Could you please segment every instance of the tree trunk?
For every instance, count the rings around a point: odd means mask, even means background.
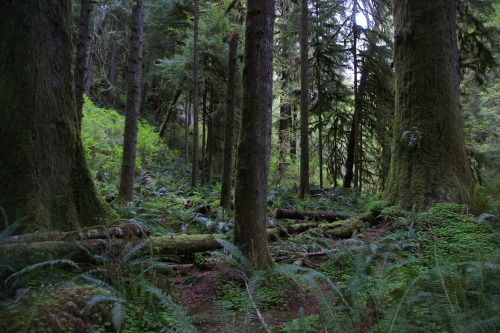
[[[177,102],[182,93],[182,90],[177,90],[173,99],[168,105],[164,119],[160,126],[159,131],[159,136],[162,137],[164,136],[168,123],[170,119],[174,113]]]
[[[127,99],[127,103],[125,113],[125,123],[123,149],[123,153],[120,182],[118,194],[116,200],[122,203],[133,201],[133,195],[135,176],[135,170],[138,126],[139,112],[141,97],[141,78],[142,56],[142,45],[144,18],[144,5],[143,0],[136,0],[132,5],[132,24],[130,42],[130,50],[128,66]]]
[[[78,125],[80,129],[83,115],[82,111],[84,100],[83,94],[84,90],[85,76],[87,60],[87,51],[89,43],[89,31],[88,33],[90,15],[92,8],[91,0],[81,0],[81,8],[78,26],[78,38],[76,55],[74,76],[75,88],[76,114],[77,112]]]
[[[202,158],[201,167],[201,173],[202,171],[201,178],[201,185],[204,186],[206,182],[206,145],[207,137],[206,139],[207,127],[207,120],[206,122],[207,114],[207,95],[208,93],[206,81],[205,81],[202,105],[202,146],[201,144],[202,149],[202,153],[201,160]]]
[[[185,160],[186,164],[188,163],[189,159],[189,135],[188,131],[190,115],[190,106],[189,99],[189,95],[185,101],[184,114],[185,112],[184,123],[184,135],[185,143],[184,141],[185,149]]]
[[[209,140],[209,159],[210,163],[208,175],[209,179],[213,179],[215,177],[221,177],[223,169],[224,136],[224,112],[222,112],[222,108],[215,96],[211,93],[210,110],[210,127]]]
[[[94,55],[97,51],[100,41],[100,39],[104,31],[105,20],[107,13],[107,6],[102,4],[102,10],[101,17],[98,23],[96,18],[95,20],[93,30],[93,36],[90,43],[89,48],[87,59],[86,69],[84,83],[84,94],[90,95],[91,88],[92,84],[93,74]]]
[[[52,230],[72,230],[101,223],[103,218],[114,217],[113,213],[98,196],[86,163],[77,121],[71,64],[72,53],[71,38],[71,4],[70,0],[50,1],[25,1],[21,4],[17,1],[0,1],[0,4],[0,85],[0,205],[5,211],[7,219],[0,229],[20,218],[27,217],[19,231]]]
[[[197,187],[198,163],[199,131],[198,127],[199,123],[198,121],[199,109],[199,89],[198,74],[199,70],[198,51],[198,32],[199,11],[198,6],[199,0],[194,0],[194,35],[193,60],[194,64],[193,65],[194,68],[193,73],[193,133],[192,146],[193,144],[192,153],[192,160],[191,183],[191,187]]]
[[[456,30],[456,0],[395,0],[394,5],[395,37],[394,64],[396,73],[396,127],[390,171],[385,196],[387,200],[407,208],[415,204],[420,208],[426,209],[435,202],[444,201],[463,202],[472,177],[466,154],[461,117],[459,90],[459,75]]]
[[[112,107],[116,107],[117,100],[118,96],[118,66],[117,45],[117,41],[113,37],[111,41],[108,75],[110,95],[110,99]]]
[[[358,187],[358,153],[359,121],[359,105],[358,82],[357,78],[358,76],[358,59],[357,47],[358,35],[356,21],[357,5],[357,1],[355,0],[353,4],[352,22],[353,44],[352,50],[353,58],[354,80],[353,79],[354,99],[354,111],[351,126],[351,131],[349,135],[348,147],[346,162],[346,173],[344,178],[343,187],[350,189],[354,178],[354,187]]]
[[[223,167],[223,176],[222,180],[220,205],[227,209],[231,208],[231,193],[233,169],[233,147],[234,125],[234,118],[236,102],[235,94],[236,84],[236,72],[238,37],[238,33],[232,32],[228,40],[229,44],[228,77],[227,84],[227,96],[225,122],[225,131]]]
[[[283,176],[286,169],[286,162],[287,158],[290,154],[291,146],[290,138],[292,123],[290,96],[290,63],[293,61],[291,57],[291,47],[293,40],[286,38],[282,38],[282,54],[281,69],[282,93],[280,107],[279,127],[278,138],[278,172]],[[290,18],[290,3],[286,1],[282,1],[281,6],[281,18],[282,22],[287,22]]]
[[[322,107],[323,99],[323,95],[321,83],[321,75],[319,67],[316,73],[317,87],[317,100],[318,122],[318,150],[319,168],[320,188],[323,188],[324,184],[323,175],[323,133],[323,112]]]
[[[300,124],[300,177],[299,196],[302,198],[309,194],[309,109],[308,64],[308,0],[302,0],[301,5],[301,18],[300,41],[301,78]]]
[[[245,35],[245,52],[243,74],[243,94],[240,139],[238,148],[237,171],[235,198],[234,241],[251,260],[255,269],[266,269],[271,267],[273,262],[268,249],[266,230],[267,220],[267,191],[270,156],[272,104],[273,59],[273,35],[275,4],[275,0],[248,0],[247,5],[248,10]]]

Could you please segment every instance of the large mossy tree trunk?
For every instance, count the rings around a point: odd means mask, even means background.
[[[273,264],[268,247],[266,231],[267,219],[267,190],[270,159],[272,103],[273,60],[273,35],[275,4],[275,0],[248,0],[247,5],[248,11],[246,25],[243,76],[243,93],[241,126],[238,150],[235,200],[234,243],[242,249],[243,253],[251,259],[255,269],[263,269],[270,268]]]
[[[71,65],[72,50],[71,41],[71,2],[67,0],[54,1],[44,0],[15,1],[6,0],[0,2],[0,97],[0,205],[5,210],[8,220],[0,223],[0,229],[20,218],[28,217],[20,231],[51,230],[71,230],[102,223],[101,219],[113,216],[112,212],[98,196],[86,163],[78,128]]]
[[[425,209],[435,202],[442,201],[463,202],[465,197],[466,190],[472,179],[465,148],[459,93],[459,75],[456,30],[456,0],[394,0],[395,39],[394,62],[396,73],[396,127],[390,171],[385,197],[391,202],[408,208],[415,204]]]
[[[132,21],[128,67],[127,94],[127,100],[125,114],[125,126],[124,133],[123,152],[119,190],[116,200],[122,203],[133,201],[133,194],[135,178],[135,171],[137,144],[138,123],[139,119],[139,112],[141,101],[141,84],[142,62],[142,44],[144,20],[144,0],[135,0],[132,5]]]

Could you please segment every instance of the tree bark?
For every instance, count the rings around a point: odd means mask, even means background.
[[[174,115],[174,110],[178,100],[182,93],[182,90],[177,90],[172,100],[168,105],[164,119],[160,126],[159,131],[159,137],[163,137],[169,121],[172,116],[173,113]]]
[[[309,92],[308,81],[309,81],[308,68],[308,0],[302,0],[301,5],[301,18],[300,41],[301,78],[300,124],[300,175],[299,196],[302,198],[309,194]]]
[[[202,146],[201,144],[202,149],[202,153],[201,160],[202,158],[201,167],[201,185],[204,186],[206,182],[206,143],[207,139],[206,135],[207,131],[207,99],[208,91],[206,82],[205,80],[202,106]]]
[[[112,38],[111,43],[109,59],[109,63],[108,76],[110,95],[110,100],[112,107],[116,107],[118,95],[118,67],[117,42],[115,38]]]
[[[353,82],[354,96],[354,111],[351,126],[351,131],[349,135],[347,156],[346,161],[346,173],[344,178],[343,187],[346,188],[351,188],[353,180],[354,178],[354,187],[358,186],[358,165],[359,125],[359,111],[360,107],[358,89],[358,54],[357,50],[358,30],[356,22],[357,4],[357,0],[353,2],[352,24],[353,42],[352,52],[353,56],[353,62],[354,78]]]
[[[144,4],[143,0],[135,0],[132,5],[132,21],[133,19],[130,41],[130,50],[128,66],[127,101],[125,116],[125,123],[123,149],[123,153],[120,182],[118,194],[116,200],[122,203],[133,201],[133,195],[135,176],[135,170],[139,113],[141,98],[141,79],[142,57],[142,45],[144,18]]]
[[[76,55],[74,76],[76,109],[78,125],[81,130],[81,124],[83,116],[82,110],[84,102],[84,92],[85,76],[87,61],[87,51],[89,43],[89,34],[88,30],[89,26],[90,14],[92,10],[92,5],[91,0],[81,0],[81,8],[78,26],[78,38]]]
[[[84,83],[84,93],[90,96],[91,89],[93,76],[94,58],[99,46],[101,37],[104,31],[105,21],[107,13],[107,6],[102,4],[102,11],[101,16],[98,22],[96,17],[94,22],[92,38],[90,42],[88,55],[87,60],[85,76]]]
[[[199,116],[199,89],[198,74],[199,70],[198,51],[199,10],[198,7],[199,0],[194,0],[194,31],[193,64],[194,69],[193,72],[193,137],[192,142],[193,146],[192,151],[192,160],[191,183],[191,187],[197,187],[198,164],[199,130],[198,114]]]
[[[238,33],[232,32],[228,40],[229,46],[228,75],[227,84],[227,97],[226,106],[224,142],[223,175],[222,179],[220,205],[225,208],[230,209],[231,207],[231,196],[233,167],[233,153],[234,119],[236,100],[235,96],[236,82],[236,72],[238,37]]]
[[[459,74],[456,29],[456,0],[395,0],[394,5],[395,37],[394,64],[396,73],[396,123],[390,172],[385,197],[388,201],[409,209],[414,203],[423,210],[436,202],[463,202],[466,197],[466,190],[472,179],[465,148],[459,93]]]
[[[238,148],[237,171],[235,194],[234,242],[252,262],[255,269],[269,269],[273,264],[268,248],[266,235],[267,215],[267,191],[270,156],[272,106],[273,58],[273,35],[275,4],[275,0],[247,0],[247,16],[245,36],[245,52],[243,74],[243,94],[240,139]]]
[[[290,63],[293,61],[291,57],[291,46],[293,40],[286,38],[282,38],[282,48],[281,75],[282,93],[280,107],[279,127],[278,138],[278,170],[282,176],[286,168],[286,161],[288,156],[290,156],[291,144],[291,137],[292,119],[290,97]],[[290,18],[290,11],[291,13],[290,3],[286,1],[282,1],[281,6],[281,19],[283,23],[283,28]]]
[[[115,216],[109,207],[99,198],[86,163],[78,128],[71,68],[72,49],[71,42],[71,2],[67,0],[54,1],[42,0],[23,1],[22,6],[18,1],[7,0],[0,3],[0,84],[0,205],[5,211],[9,224],[22,217],[27,218],[18,232],[41,230],[73,230],[102,223],[102,219]]]

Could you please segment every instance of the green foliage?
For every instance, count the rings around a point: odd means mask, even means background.
[[[110,319],[108,315],[110,311],[104,306],[98,306],[86,313],[84,311],[85,302],[89,300],[94,293],[103,293],[107,291],[94,287],[88,286],[81,286],[70,284],[62,284],[64,285],[49,286],[43,287],[37,290],[23,289],[19,292],[15,299],[7,302],[0,302],[0,309],[2,313],[2,323],[7,332],[93,332],[95,326],[102,325]]]
[[[315,314],[304,317],[303,314],[303,308],[300,315],[299,312],[299,318],[293,320],[285,325],[281,330],[281,332],[286,333],[313,333],[322,331],[323,328],[320,320],[319,315]]]
[[[163,291],[157,288],[150,286],[147,287],[146,291],[153,294],[161,303],[169,315],[169,321],[160,323],[160,326],[165,330],[169,330],[173,328],[178,332],[186,333],[195,332],[197,331],[192,322],[185,309],[175,303],[170,295],[166,295]]]
[[[420,230],[425,231],[422,240],[422,244],[428,257],[433,257],[435,253],[452,261],[461,261],[472,256],[478,252],[487,255],[494,253],[494,245],[493,240],[496,235],[492,225],[486,221],[481,222],[476,218],[470,215],[466,215],[466,206],[449,203],[439,203],[430,209],[427,215],[428,223],[419,226]]]
[[[109,181],[115,181],[119,179],[119,174],[121,165],[124,124],[125,118],[114,110],[96,107],[88,98],[86,98],[83,110],[84,115],[82,125],[82,139],[90,169],[96,174],[99,173],[101,179]],[[171,158],[169,149],[162,143],[160,138],[155,132],[153,127],[144,122],[140,122],[138,129],[136,167],[144,169],[156,169],[159,165],[168,163]]]

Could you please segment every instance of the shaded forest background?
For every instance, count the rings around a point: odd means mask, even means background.
[[[499,2],[479,0],[439,1],[456,10],[456,30],[452,14],[450,23],[455,48],[449,48],[451,68],[457,65],[456,81],[444,84],[460,95],[461,105],[445,106],[435,122],[459,113],[458,138],[445,125],[422,127],[421,104],[409,115],[403,111],[404,96],[436,98],[421,86],[401,85],[405,50],[412,55],[444,53],[442,48],[410,49],[420,42],[409,30],[446,40],[450,36],[411,26],[418,15],[406,21],[402,12],[419,13],[419,2],[375,0],[241,1],[137,0],[73,1],[58,5],[43,3],[47,16],[19,10],[4,25],[6,33],[0,45],[12,45],[10,36],[21,36],[18,48],[0,56],[1,123],[0,210],[0,279],[0,332],[36,331],[57,332],[196,332],[405,332],[415,330],[471,332],[495,332],[500,328],[498,295],[500,188],[498,38],[500,23]],[[401,183],[395,153],[418,177],[435,175],[446,185]],[[67,80],[73,70],[76,104],[65,91],[52,90],[52,78]],[[433,84],[452,71],[443,67],[443,72],[409,71],[411,76]],[[33,43],[29,29],[10,29],[34,23],[60,32],[36,35],[41,44]],[[458,184],[441,175],[453,174],[456,165],[466,165],[465,181]],[[447,158],[455,144],[468,155],[463,161]],[[48,101],[54,96],[65,103],[55,109]],[[63,160],[66,151],[75,148],[71,161]],[[38,69],[33,77],[25,63]],[[66,74],[53,76],[56,67]],[[9,2],[4,8],[19,8]]]

